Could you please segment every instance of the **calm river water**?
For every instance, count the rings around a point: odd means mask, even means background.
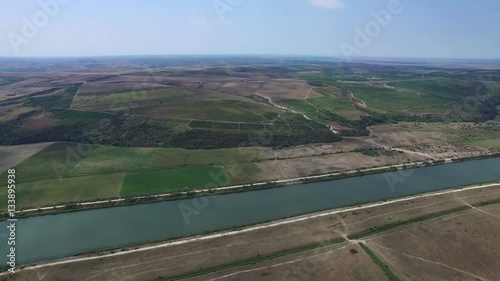
[[[239,226],[252,224],[357,204],[452,188],[460,186],[500,180],[500,157],[414,169],[401,172],[385,173],[330,181],[296,185],[279,188],[221,195],[210,196],[203,200],[187,199],[146,204],[83,211],[19,219],[17,223],[17,263],[24,264],[72,256],[78,253],[133,245]],[[0,223],[0,259],[5,265],[7,250],[6,236],[7,230],[5,221]],[[187,219],[181,210],[194,212]],[[391,186],[390,181],[396,179],[404,180]]]

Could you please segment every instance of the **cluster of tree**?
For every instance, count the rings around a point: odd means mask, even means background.
[[[354,130],[341,130],[340,133],[343,136],[369,136],[369,131],[367,127],[385,123],[390,122],[390,119],[385,116],[380,115],[376,115],[364,116],[358,120],[350,120],[341,116],[326,110],[321,110],[322,113],[328,117],[330,121],[336,122],[343,126],[352,128]]]
[[[7,145],[57,141],[66,142],[74,142],[121,146],[146,147],[179,147],[191,149],[208,149],[253,146],[283,147],[311,143],[341,141],[341,137],[332,133],[325,127],[318,127],[315,131],[291,132],[285,134],[264,132],[256,133],[198,129],[185,131],[178,131],[167,127],[163,124],[149,120],[145,120],[141,123],[132,126],[126,122],[127,118],[123,116],[113,116],[100,122],[90,121],[76,121],[72,123],[56,123],[50,127],[38,130],[28,131],[21,129],[22,124],[34,116],[38,112],[31,112],[20,116],[14,120],[0,124],[0,131],[4,132],[0,137],[0,144]]]
[[[483,121],[485,121],[495,119],[498,114],[497,106],[500,105],[500,96],[495,96],[489,98],[484,102],[480,104],[479,108],[479,112],[481,113]]]
[[[390,150],[389,150],[382,148],[367,148],[365,149],[356,149],[352,151],[357,152],[359,152],[364,155],[371,156],[380,156],[378,155],[392,156],[396,154],[397,152]]]
[[[55,88],[36,93],[29,96],[28,101],[24,104],[32,107],[36,107],[43,108],[48,110],[54,107],[59,108],[70,108],[72,100],[74,96],[78,91],[79,85],[74,85],[65,89],[63,93],[58,94],[54,94],[46,95],[61,88]]]

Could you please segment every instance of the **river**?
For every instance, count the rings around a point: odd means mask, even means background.
[[[213,231],[227,228],[253,224],[358,204],[447,189],[460,186],[500,180],[500,157],[406,170],[402,172],[394,172],[320,182],[294,185],[279,188],[210,196],[202,199],[186,199],[145,204],[82,211],[24,218],[18,220],[16,232],[17,260],[18,264],[31,263],[67,257],[83,252],[115,248]],[[6,238],[6,221],[0,223],[1,262],[5,264],[7,251]]]

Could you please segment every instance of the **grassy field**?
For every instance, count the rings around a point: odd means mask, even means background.
[[[256,124],[241,124],[240,126],[240,130],[247,131],[253,131],[260,132],[265,130],[264,125]]]
[[[125,148],[105,146],[88,146],[69,143],[55,143],[46,147],[37,153],[33,151],[26,160],[15,166],[18,185],[18,195],[20,207],[51,205],[66,202],[124,196],[145,195],[156,193],[163,193],[183,190],[204,188],[208,184],[214,186],[235,183],[248,182],[256,171],[254,161],[271,158],[265,149],[252,147],[244,148],[205,150],[191,150],[171,148]],[[13,153],[12,149],[0,149],[0,156],[4,159],[10,159]],[[6,169],[12,166],[5,166],[1,178],[6,179]],[[234,167],[245,168],[245,173],[239,172]],[[4,196],[7,188],[1,188],[0,196]],[[0,208],[5,206],[5,202],[1,202]],[[5,187],[6,183],[2,181],[0,185]],[[233,170],[225,172],[228,167]],[[24,149],[19,147],[17,151]]]
[[[474,145],[486,148],[492,150],[500,151],[500,131],[496,132],[495,132],[487,134],[486,133],[470,136],[462,136],[460,139],[465,142]]]
[[[257,159],[266,159],[266,150],[262,148],[248,147],[229,149],[199,150],[192,150],[172,148],[126,148],[106,146],[91,146],[68,143],[54,143],[16,166],[18,177],[22,182],[37,179],[54,179],[58,177],[101,174],[152,169],[170,168],[199,165],[223,165],[239,163],[250,163]]]
[[[58,90],[53,92],[48,95],[44,95],[39,97],[30,97],[28,101],[24,106],[39,107],[46,109],[50,109],[54,107],[61,108],[70,108],[73,98],[78,90],[78,86],[73,86],[62,90]]]
[[[122,197],[150,194],[166,193],[178,191],[182,191],[200,188],[213,188],[221,185],[225,185],[229,184],[229,176],[221,166],[196,166],[192,167],[185,167],[172,169],[127,173],[123,182],[120,193]]]
[[[51,117],[58,120],[72,120],[70,121],[79,120],[91,120],[96,121],[108,118],[112,115],[110,114],[105,113],[89,112],[81,111],[68,109],[68,110],[57,111],[53,113]]]
[[[289,107],[299,112],[307,114],[308,113],[315,112],[318,110],[312,105],[304,100],[283,100],[279,102],[284,106]]]
[[[449,103],[453,101],[445,98],[427,95],[420,95],[406,92],[395,89],[376,86],[371,86],[367,84],[336,83],[338,87],[345,90],[351,91],[355,97],[361,99],[367,104],[368,108],[372,108],[384,112],[392,113],[393,112],[419,113],[440,112],[445,111],[445,104]]]
[[[404,81],[387,84],[399,88],[404,88],[431,96],[438,97],[452,101],[458,99],[462,97],[469,92],[466,90],[474,91],[474,87],[467,89],[464,84],[463,86],[457,82],[452,82],[447,79],[438,79],[434,80],[426,80]]]
[[[317,98],[307,99],[306,101],[311,104],[317,108],[334,112],[340,110],[348,110],[353,108],[352,104],[344,100],[339,98],[325,97],[321,97]]]
[[[88,156],[87,153],[78,153],[79,149],[77,144],[56,143],[47,147],[33,156],[15,166],[18,178],[23,181],[27,181],[31,179],[50,178],[55,178],[62,176],[69,175],[71,170],[83,159]],[[4,172],[1,176],[5,176]]]
[[[177,167],[199,165],[211,165],[209,164],[225,165],[228,163],[245,163],[264,157],[266,149],[253,148],[218,149],[214,150],[191,150],[171,148],[122,148],[116,147],[100,146],[95,149],[90,156],[82,160],[79,164],[71,173],[75,174],[98,173],[145,169],[173,168]]]
[[[107,112],[111,111],[139,115],[190,119],[227,121],[254,122],[264,121],[268,120],[263,114],[276,111],[278,110],[269,105],[257,102],[253,100],[225,95],[216,96],[206,91],[177,88],[166,88],[141,92],[131,92],[95,95],[89,95],[77,96],[74,104],[76,108],[89,109],[89,110]]]
[[[117,174],[111,174],[90,176],[86,176],[70,178],[46,180],[21,184],[17,184],[16,191],[17,208],[40,207],[47,205],[63,204],[69,202],[89,200],[95,200],[101,198],[105,198],[118,197],[123,178],[123,174],[119,173]],[[7,200],[0,200],[0,210],[5,212],[7,205]],[[7,188],[0,188],[0,198],[7,198]],[[20,172],[23,170],[17,170]]]
[[[487,93],[498,93],[500,89],[495,87],[493,83],[480,87],[479,80],[483,78],[473,71],[453,71],[442,69],[436,71],[401,67],[403,68],[381,67],[375,66],[371,69],[360,66],[356,74],[348,74],[338,75],[340,71],[327,75],[327,71],[322,75],[315,75],[301,76],[301,78],[307,80],[310,85],[314,86],[316,91],[323,95],[329,96],[333,95],[338,97],[350,92],[357,98],[365,102],[371,112],[381,114],[393,114],[393,113],[414,115],[423,114],[428,114],[446,116],[452,116],[456,119],[469,120],[485,114],[478,108],[474,109],[470,108],[471,101],[478,101]],[[345,66],[343,71],[354,71],[354,68]],[[341,91],[329,90],[333,85]],[[323,102],[314,105],[318,107],[327,103]]]

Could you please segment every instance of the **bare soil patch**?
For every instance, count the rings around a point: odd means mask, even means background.
[[[13,167],[19,163],[32,156],[46,147],[52,143],[39,143],[37,144],[22,145],[10,146],[0,146],[0,155],[3,155],[0,158],[0,171],[4,171]]]
[[[500,231],[500,205],[493,205],[460,213],[421,223],[378,235],[366,242],[381,258],[387,262],[396,274],[405,280],[496,280],[500,274],[500,241],[497,236]]]
[[[208,280],[212,281],[219,280],[232,281],[277,280],[309,280],[313,281],[336,280],[387,280],[383,272],[372,262],[370,258],[358,245],[354,244],[343,243],[343,244],[327,247],[303,253],[296,254],[270,261],[207,275],[201,277],[186,279],[195,281]]]

